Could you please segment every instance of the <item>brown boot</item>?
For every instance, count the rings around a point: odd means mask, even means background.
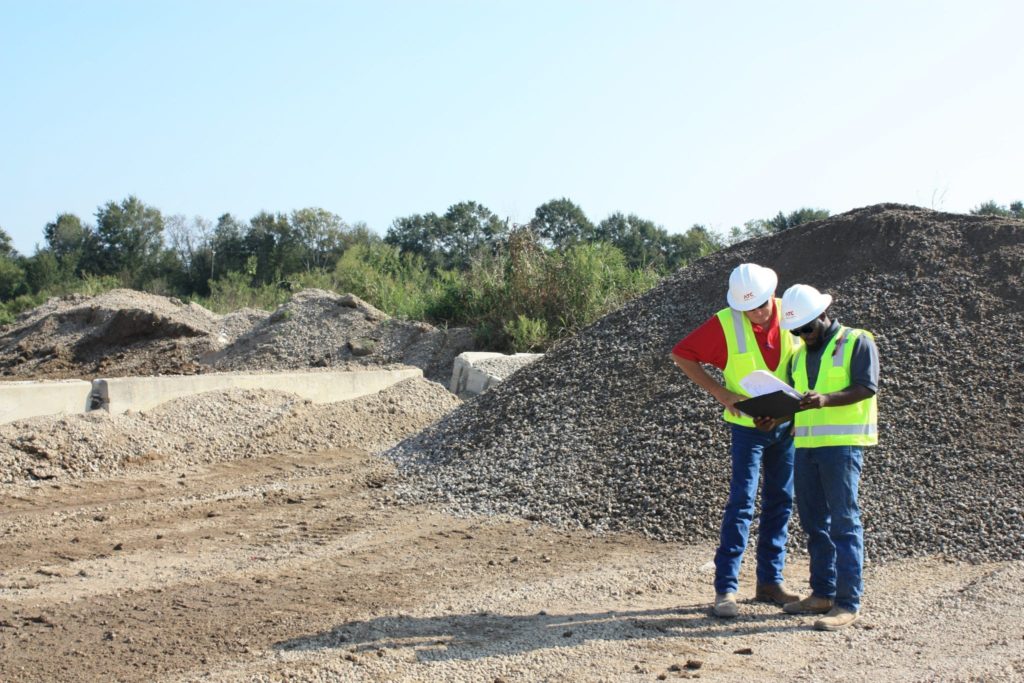
[[[800,596],[787,590],[783,582],[778,584],[759,584],[756,589],[755,596],[755,601],[772,603],[776,605],[783,606],[788,603],[797,602],[800,598]]]
[[[834,606],[825,616],[815,621],[814,626],[815,630],[831,631],[835,631],[846,627],[858,620],[860,613],[838,606]]]
[[[732,618],[738,616],[738,605],[736,601],[736,594],[731,592],[723,594],[716,594],[712,612],[717,616],[723,618]]]
[[[833,599],[812,595],[794,602],[788,603],[783,606],[783,610],[787,613],[792,614],[824,614],[829,612],[833,606]]]

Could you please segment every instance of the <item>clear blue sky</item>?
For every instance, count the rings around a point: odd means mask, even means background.
[[[719,230],[804,206],[839,212],[888,200],[963,212],[990,198],[1005,205],[1024,196],[1024,2],[1004,1],[726,2],[645,1],[279,2],[212,0],[52,1],[0,0],[0,223],[24,254],[43,241],[43,226],[65,211],[92,223],[98,205],[133,194],[168,215],[250,218],[258,212],[320,206],[384,234],[393,219],[473,199],[515,222],[527,221],[537,206],[551,198],[570,197],[596,222],[614,211],[639,214],[677,233],[698,222]]]

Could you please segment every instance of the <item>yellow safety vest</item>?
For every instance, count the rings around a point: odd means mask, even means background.
[[[799,448],[810,448],[832,446],[867,446],[877,444],[877,400],[874,396],[850,405],[800,411],[795,414],[795,430],[794,445]],[[851,360],[856,339],[861,335],[874,339],[870,332],[841,326],[823,351],[814,391],[823,394],[844,390],[851,385]],[[793,363],[794,388],[802,394],[809,390],[806,364],[807,350],[802,347],[794,354]]]
[[[716,314],[721,324],[727,345],[728,357],[723,373],[726,388],[735,393],[749,397],[750,393],[743,389],[739,382],[752,371],[759,370],[771,372],[782,381],[786,381],[787,366],[794,351],[801,343],[799,339],[790,334],[780,331],[780,359],[775,371],[769,370],[763,358],[750,322],[743,312],[730,308],[724,308]],[[744,415],[739,417],[733,415],[727,410],[723,410],[724,421],[748,427],[754,427],[753,419]],[[781,301],[776,297],[774,314],[777,319],[781,310]]]

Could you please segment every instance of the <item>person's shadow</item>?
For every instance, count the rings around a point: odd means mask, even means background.
[[[287,640],[274,644],[275,649],[300,651],[342,649],[352,652],[373,652],[384,649],[413,648],[419,661],[468,660],[497,655],[513,655],[529,651],[568,646],[592,640],[605,641],[643,639],[658,637],[721,638],[804,629],[803,621],[782,613],[748,614],[732,619],[719,619],[711,615],[707,604],[677,608],[568,614],[505,615],[486,612],[424,617],[390,616],[343,623],[328,631]]]

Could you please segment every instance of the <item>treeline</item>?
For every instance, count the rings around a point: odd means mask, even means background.
[[[672,234],[652,221],[616,212],[595,224],[569,198],[554,199],[538,207],[528,224],[514,225],[475,201],[460,202],[442,214],[428,213],[396,218],[382,238],[362,223],[349,224],[338,215],[320,208],[305,208],[286,213],[262,212],[246,221],[226,213],[215,221],[164,214],[133,196],[98,207],[93,225],[68,212],[43,227],[44,244],[28,257],[15,252],[8,234],[0,228],[0,322],[10,322],[17,313],[38,305],[50,296],[76,292],[95,294],[120,286],[196,301],[220,313],[246,306],[270,309],[283,302],[298,288],[317,287],[355,294],[392,315],[444,325],[471,325],[485,349],[541,350],[563,336],[570,335],[653,285],[659,277],[732,242],[785,230],[799,224],[828,217],[829,211],[807,208],[745,223],[723,237],[700,225]],[[1004,207],[988,201],[971,212],[1024,217],[1021,201]]]
[[[132,195],[120,202],[108,202],[97,209],[93,225],[65,212],[43,227],[45,244],[29,257],[15,253],[6,234],[0,231],[0,322],[10,322],[17,313],[35,306],[51,295],[78,292],[94,294],[120,286],[197,301],[220,313],[245,306],[273,308],[301,287],[318,287],[356,294],[393,315],[445,325],[472,325],[485,347],[501,349],[541,349],[565,335],[572,333],[651,286],[659,276],[722,247],[722,238],[698,225],[678,235],[635,215],[614,214],[593,224],[577,205],[565,198],[544,203],[526,225],[513,225],[477,202],[460,202],[441,214],[419,214],[396,219],[383,237],[322,208],[305,208],[286,213],[261,212],[246,222],[226,213],[212,223],[200,217],[167,216]]]

